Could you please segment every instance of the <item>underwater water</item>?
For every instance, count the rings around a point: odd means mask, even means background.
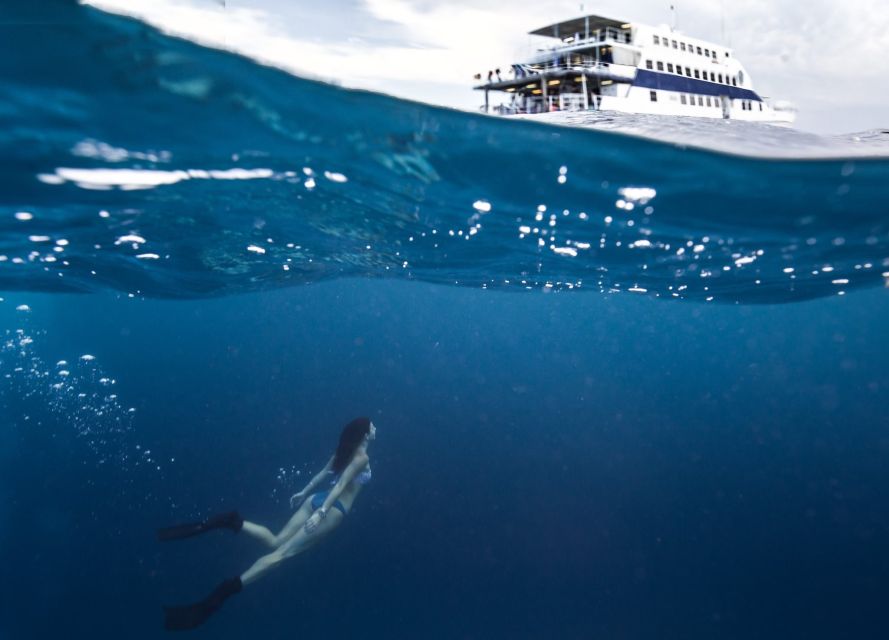
[[[228,602],[194,637],[545,638],[883,638],[889,561],[889,296],[889,155],[882,132],[828,139],[776,127],[596,115],[579,128],[478,116],[300,79],[234,55],[173,38],[132,20],[57,0],[44,3],[6,2],[0,14],[8,55],[0,58],[0,554],[0,639],[155,637],[164,635],[161,605],[199,600],[220,580],[242,573],[263,551],[257,542],[225,531],[161,546],[155,528],[237,508],[247,519],[280,528],[291,514],[287,498],[327,461],[342,426],[357,415],[370,415],[379,431],[370,451],[375,475],[337,532]]]

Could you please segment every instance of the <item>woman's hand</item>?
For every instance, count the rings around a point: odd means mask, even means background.
[[[295,509],[303,503],[306,498],[306,492],[307,491],[303,490],[293,495],[290,499],[290,505],[292,509]]]
[[[306,522],[304,527],[307,534],[312,534],[317,528],[326,516],[327,514],[326,510],[322,507],[314,512]]]

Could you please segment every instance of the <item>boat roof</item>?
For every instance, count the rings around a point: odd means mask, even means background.
[[[603,28],[620,28],[629,23],[622,21],[600,16],[590,15],[567,20],[540,28],[530,32],[528,34],[559,38],[585,32],[588,27],[591,31]]]

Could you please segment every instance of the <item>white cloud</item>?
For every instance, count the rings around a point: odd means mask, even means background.
[[[399,93],[393,82],[453,85],[457,91],[468,93],[474,70],[485,60],[502,58],[505,65],[510,59],[501,42],[490,38],[490,27],[485,21],[487,13],[471,8],[438,10],[427,12],[416,11],[408,3],[388,0],[368,0],[367,9],[374,18],[402,25],[408,37],[400,45],[383,45],[347,37],[322,43],[290,37],[272,13],[257,8],[198,5],[171,0],[86,0],[87,4],[110,11],[137,17],[169,33],[189,38],[203,44],[239,52],[271,65],[299,74],[330,79],[349,86]],[[456,33],[478,44],[471,49],[457,47]],[[505,29],[521,30],[524,26],[506,24]]]

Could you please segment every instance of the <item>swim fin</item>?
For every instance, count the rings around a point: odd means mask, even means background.
[[[164,607],[165,617],[165,629],[169,631],[180,631],[193,629],[201,625],[214,613],[219,609],[227,598],[242,591],[242,584],[240,576],[221,582],[206,599],[190,605]]]
[[[202,522],[188,523],[160,529],[157,532],[157,537],[159,541],[166,541],[177,540],[192,537],[214,529],[227,528],[237,533],[242,529],[244,520],[237,512],[229,512],[214,516]]]

